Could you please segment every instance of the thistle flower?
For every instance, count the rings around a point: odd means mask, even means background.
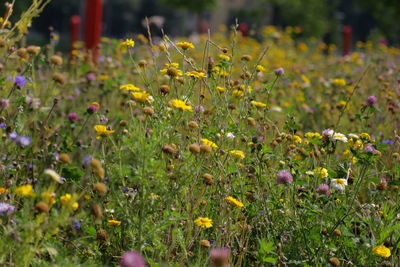
[[[78,121],[78,114],[74,112],[70,113],[67,115],[68,120],[72,123],[74,123]]]
[[[281,68],[277,68],[275,71],[275,75],[278,76],[282,76],[284,73],[285,72],[283,68],[279,67]]]
[[[122,255],[120,264],[121,266],[122,267],[145,267],[146,265],[146,263],[142,256],[138,252],[134,251],[127,251]]]
[[[330,194],[330,190],[329,185],[325,184],[322,184],[318,185],[317,189],[316,189],[319,194],[325,194],[327,196],[331,195]]]
[[[293,181],[293,177],[289,170],[282,170],[278,172],[277,177],[277,182],[278,184],[287,183],[292,183]]]
[[[373,154],[375,155],[379,153],[377,149],[374,149],[376,148],[372,145],[367,145],[364,149],[365,152],[369,154]]]
[[[211,250],[210,253],[211,263],[212,261],[213,266],[220,267],[228,267],[229,265],[229,257],[230,251],[228,248],[224,248],[216,247]]]
[[[378,100],[376,96],[370,95],[372,96],[368,96],[366,102],[367,105],[371,107],[376,106]]]

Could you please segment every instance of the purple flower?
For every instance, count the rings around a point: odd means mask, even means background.
[[[78,114],[74,112],[73,113],[69,113],[67,116],[69,121],[73,123],[77,122],[78,118]]]
[[[31,142],[31,138],[27,136],[20,136],[17,140],[17,144],[20,146],[24,147],[25,146],[29,146]]]
[[[281,68],[277,68],[275,71],[275,73],[278,77],[279,76],[283,75],[285,71],[284,70],[284,69],[280,67]]]
[[[375,149],[373,145],[367,145],[364,150],[366,153],[371,154],[377,154],[378,152],[379,151]]]
[[[88,165],[93,157],[94,156],[89,155],[85,155],[82,163],[84,165]]]
[[[372,107],[376,105],[378,100],[376,96],[370,95],[372,96],[368,96],[366,102],[368,106]]]
[[[18,136],[18,135],[15,131],[11,133],[10,132],[9,136],[12,141],[13,141],[17,140]]]
[[[18,75],[14,78],[14,84],[19,87],[21,88],[25,86],[27,82],[26,78],[22,77],[24,76]]]
[[[327,196],[331,195],[330,194],[330,189],[329,185],[325,184],[321,184],[316,188],[318,189],[316,189],[319,194],[325,194]]]
[[[146,263],[142,256],[138,252],[134,251],[127,251],[122,255],[120,264],[121,266],[122,267],[145,267],[146,265]]]
[[[323,130],[322,132],[322,136],[324,139],[328,139],[332,137],[334,133],[334,131],[328,128],[328,129]]]
[[[90,72],[86,75],[86,79],[89,81],[93,81],[96,80],[96,75],[94,73]]]
[[[73,225],[72,225],[74,229],[79,230],[81,227],[80,220],[78,219],[74,219],[73,221]]]
[[[384,140],[379,143],[382,144],[392,145],[395,143],[391,140]]]
[[[15,207],[7,203],[1,202],[0,205],[0,216],[2,215],[14,213],[15,211]]]
[[[88,113],[91,114],[96,113],[94,112],[98,111],[98,107],[95,105],[91,105],[87,110]]]
[[[6,128],[6,124],[4,123],[0,123],[0,127],[1,129],[5,129]]]
[[[196,111],[194,112],[200,113],[204,113],[205,110],[203,106],[199,105],[200,106],[195,106],[194,110]]]
[[[285,183],[289,183],[293,182],[293,178],[289,170],[282,170],[278,172],[277,177],[277,183],[280,184]]]
[[[225,266],[229,266],[229,258],[230,250],[227,248],[214,247],[210,252],[211,261],[214,266],[222,267]]]

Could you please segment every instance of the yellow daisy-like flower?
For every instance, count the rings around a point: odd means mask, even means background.
[[[214,225],[212,225],[212,222],[213,224],[212,219],[205,217],[200,217],[195,220],[194,219],[194,223],[198,226],[202,228],[210,228]]]
[[[259,108],[265,108],[267,105],[264,103],[256,101],[251,101],[251,104],[256,107]]]
[[[160,198],[160,195],[158,195],[154,193],[149,193],[151,194],[147,197],[150,199],[154,200]]]
[[[140,91],[140,88],[139,88],[132,84],[123,84],[125,85],[120,85],[120,87],[119,88],[123,90],[130,91]]]
[[[372,250],[375,255],[382,257],[387,258],[391,256],[391,252],[390,249],[383,245],[379,245],[375,247]]]
[[[35,192],[34,194],[32,185],[28,184],[26,185],[20,186],[15,189],[15,193],[20,196],[24,196],[33,197],[35,196]]]
[[[305,134],[306,137],[311,139],[316,138],[322,138],[322,137],[319,133],[315,132],[316,133],[308,132]]]
[[[135,43],[132,39],[126,39],[125,41],[121,42],[121,46],[127,48],[134,47]]]
[[[230,57],[226,55],[222,54],[221,54],[217,57],[219,57],[219,59],[227,61],[231,60],[230,59]]]
[[[102,137],[106,137],[111,134],[115,132],[114,130],[108,130],[106,126],[104,125],[95,125],[94,128],[97,133],[98,136],[96,138],[98,139]]]
[[[302,143],[302,141],[301,137],[297,136],[299,135],[294,135],[293,138],[295,143],[298,144]]]
[[[244,159],[245,157],[245,156],[244,152],[243,152],[239,150],[233,150],[229,152],[231,153],[230,154],[235,158],[240,159]]]
[[[337,78],[339,79],[334,79],[332,82],[333,85],[338,86],[342,86],[342,87],[346,85],[346,80],[341,78]]]
[[[218,147],[215,143],[207,139],[203,139],[205,138],[201,139],[201,142],[202,144],[210,146],[212,148],[217,149]]]
[[[326,168],[318,167],[316,168],[315,168],[313,172],[314,172],[314,175],[318,178],[324,178],[328,177],[328,172]]]
[[[111,219],[113,220],[108,220],[108,224],[114,226],[119,226],[121,223],[121,221],[115,220]]]
[[[107,75],[100,75],[99,74],[98,79],[104,81],[109,79],[109,76]]]
[[[183,74],[182,70],[179,69],[175,67],[170,67],[162,69],[161,68],[160,72],[165,75],[167,75],[172,78],[176,78],[182,76]]]
[[[186,72],[185,75],[188,76],[193,77],[197,79],[207,78],[205,77],[207,77],[205,73],[200,71],[201,72],[195,71],[189,71],[191,72]]]
[[[226,89],[224,87],[218,86],[215,88],[221,93],[225,92]]]
[[[236,98],[240,98],[244,96],[244,91],[236,89],[234,91],[233,89],[232,96]]]
[[[174,99],[169,102],[169,105],[175,108],[179,109],[183,111],[188,111],[192,112],[193,110],[192,106],[191,106],[187,104],[183,101],[178,99]]]
[[[188,42],[179,42],[175,45],[185,51],[190,49],[194,49],[195,47],[192,43]]]
[[[50,205],[52,205],[56,203],[55,196],[56,196],[54,192],[43,192],[41,195],[43,201]]]
[[[60,197],[61,204],[65,206],[68,205],[68,204],[70,201],[72,197],[70,193],[69,195],[68,193]]]
[[[150,96],[147,92],[143,91],[140,91],[142,92],[135,92],[131,93],[132,97],[137,101],[142,102],[146,102],[151,103],[153,99],[151,95]]]
[[[0,187],[0,194],[4,194],[9,192],[10,191],[6,188],[2,187]]]
[[[240,201],[230,196],[226,197],[225,200],[226,200],[231,204],[237,207],[244,207],[244,204]]]
[[[260,72],[265,72],[266,70],[266,68],[261,65],[257,65],[256,68],[257,71]]]

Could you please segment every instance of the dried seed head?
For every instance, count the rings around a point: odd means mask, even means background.
[[[108,238],[108,234],[106,230],[104,229],[99,229],[96,233],[97,240],[100,241],[106,241]]]
[[[254,127],[256,126],[256,122],[254,118],[250,117],[248,117],[247,120],[248,125]]]
[[[154,115],[154,113],[155,113],[153,108],[151,107],[144,107],[143,109],[143,113],[150,116]]]
[[[160,88],[161,93],[164,94],[164,95],[169,93],[170,91],[170,87],[167,85],[161,85]]]
[[[338,229],[336,229],[332,232],[337,236],[341,236],[342,234],[340,230]]]
[[[249,55],[243,55],[241,58],[242,61],[251,61],[252,59],[253,58]]]
[[[39,202],[35,205],[35,208],[40,212],[44,213],[48,213],[50,209],[49,205],[46,203],[42,201],[41,201]]]
[[[197,144],[191,144],[189,147],[190,152],[193,152],[191,153],[196,154],[200,153],[201,150],[199,145]]]
[[[209,248],[211,245],[210,241],[206,240],[201,240],[200,243],[201,246],[207,248]]]
[[[68,154],[64,153],[63,153],[59,155],[59,160],[63,163],[67,164],[71,164],[72,161]]]
[[[333,266],[340,266],[340,262],[338,258],[334,257],[333,257],[329,259],[330,264]]]
[[[203,144],[201,145],[200,146],[200,151],[203,153],[211,153],[212,149],[209,145]]]
[[[92,207],[92,214],[94,215],[95,219],[96,220],[97,220],[103,217],[103,215],[102,208],[97,204],[93,204]]]
[[[53,80],[60,85],[64,85],[65,82],[65,78],[63,74],[59,73],[54,73],[52,77]]]
[[[63,60],[62,57],[61,57],[57,55],[53,55],[54,56],[51,56],[49,61],[51,61],[49,62],[55,65],[60,66],[63,64]]]
[[[106,194],[108,190],[107,186],[103,183],[99,183],[99,182],[95,184],[94,187],[94,191],[97,192],[102,195]]]
[[[196,123],[198,122],[193,121],[190,121],[188,124],[189,128],[194,129],[196,129],[200,126]]]
[[[164,153],[172,155],[176,153],[176,150],[170,145],[164,145],[162,148],[162,150]]]
[[[216,182],[213,181],[213,176],[211,174],[207,173],[205,173],[204,175],[203,173],[203,178],[205,183],[208,185],[212,185]]]

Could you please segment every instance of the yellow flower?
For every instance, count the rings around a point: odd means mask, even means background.
[[[199,79],[205,78],[207,77],[205,73],[203,72],[193,71],[189,71],[191,72],[186,72],[185,75],[188,76],[193,77]]]
[[[234,158],[243,159],[245,158],[245,156],[244,152],[243,152],[239,150],[234,150],[230,151],[230,153]]]
[[[191,43],[189,42],[179,42],[175,45],[178,47],[179,47],[184,50],[193,49],[196,47]]]
[[[225,92],[226,89],[224,87],[218,86],[215,88],[221,93]]]
[[[104,80],[102,81],[107,80],[109,79],[109,76],[107,75],[99,75],[98,78],[100,80]]]
[[[154,200],[160,198],[160,195],[158,195],[154,193],[149,193],[151,194],[147,197],[150,199]]]
[[[222,54],[221,54],[217,57],[219,57],[219,59],[227,61],[231,60],[230,59],[230,57],[226,55]]]
[[[134,47],[135,43],[132,39],[126,39],[125,41],[121,42],[121,46],[125,48],[127,48]]]
[[[302,141],[301,137],[297,136],[299,135],[294,135],[293,138],[295,143],[298,144],[302,143]]]
[[[207,139],[201,139],[201,142],[202,144],[210,146],[212,148],[217,149],[218,147],[215,143]]]
[[[390,249],[383,245],[379,245],[375,247],[372,250],[375,255],[382,257],[387,258],[391,256],[391,252]]]
[[[193,110],[192,106],[191,106],[187,104],[183,101],[178,99],[174,99],[169,102],[170,107],[171,106],[174,107],[183,111],[188,111],[192,112]]]
[[[315,132],[316,133],[308,132],[304,135],[306,135],[306,137],[311,139],[314,138],[320,138],[322,137],[319,133]]]
[[[72,210],[75,211],[79,208],[79,204],[77,202],[73,202],[70,207],[71,207]]]
[[[195,220],[194,219],[194,223],[198,226],[202,228],[210,228],[214,225],[211,224],[213,223],[212,220],[206,217],[200,217]]]
[[[370,140],[371,138],[369,134],[367,133],[363,133],[359,134],[359,137],[365,139]]]
[[[104,125],[95,125],[94,128],[98,135],[96,138],[99,139],[102,137],[106,137],[111,134],[115,132],[114,130],[108,130],[106,126]]]
[[[140,92],[135,92],[131,93],[132,97],[136,100],[140,102],[146,102],[150,103],[154,101],[153,100],[152,96],[147,93],[148,92],[142,91]]]
[[[10,191],[6,188],[2,187],[0,187],[0,194],[4,194],[9,192]]]
[[[43,201],[50,205],[54,205],[52,204],[56,203],[55,197],[55,193],[53,191],[52,193],[48,192],[43,192],[41,195]]]
[[[261,72],[265,72],[266,70],[266,68],[261,65],[257,65],[256,68],[257,71]]]
[[[237,207],[243,207],[244,205],[243,203],[236,199],[230,196],[226,197],[225,200],[226,200],[230,203]]]
[[[114,226],[119,226],[121,223],[121,221],[115,220],[111,219],[113,220],[108,220],[108,224]]]
[[[170,67],[162,69],[161,68],[160,72],[165,75],[167,75],[172,78],[175,78],[183,75],[183,74],[182,70],[179,69],[175,67]]]
[[[20,196],[25,196],[34,197],[35,195],[35,193],[33,191],[32,185],[28,184],[26,185],[20,186],[15,189],[15,193]]]
[[[255,101],[251,101],[251,104],[256,107],[259,108],[265,108],[267,105],[264,103]]]
[[[341,78],[337,78],[339,79],[334,79],[332,82],[333,85],[338,86],[342,86],[342,87],[346,85],[346,80]]]
[[[314,169],[314,175],[318,178],[324,178],[328,177],[328,172],[326,168],[318,167]]]
[[[132,84],[123,84],[125,85],[120,85],[120,87],[119,88],[123,90],[130,91],[140,91],[140,88],[139,88]]]
[[[60,197],[61,204],[65,206],[68,205],[68,204],[70,201],[72,197],[71,194],[66,194]]]
[[[236,98],[242,98],[240,97],[244,96],[244,91],[236,89],[234,91],[233,89],[232,96],[234,96]]]

